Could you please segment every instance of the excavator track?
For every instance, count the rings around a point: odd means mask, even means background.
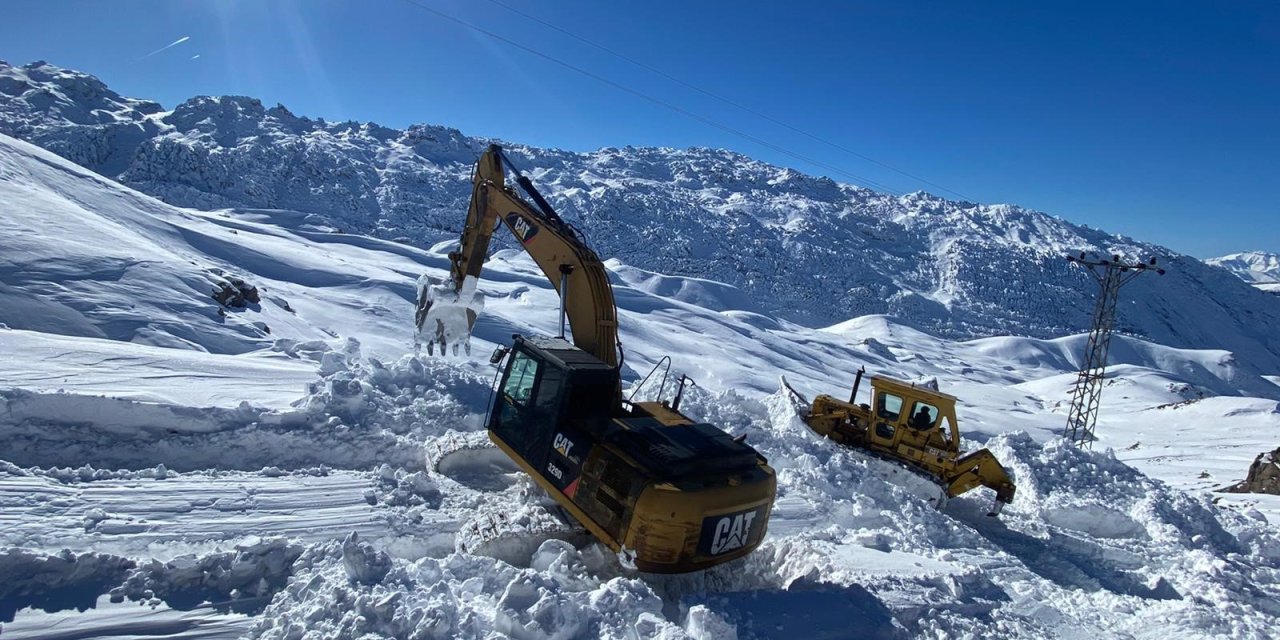
[[[576,546],[582,546],[591,540],[591,534],[531,482],[524,481],[518,493],[520,504],[514,508],[509,505],[490,505],[462,524],[455,538],[455,549],[460,552],[497,558],[515,566],[527,566],[532,555],[547,540],[556,539],[565,541]]]
[[[426,463],[431,472],[475,489],[503,497],[514,496],[514,505],[510,499],[496,499],[488,502],[460,526],[454,540],[455,549],[460,552],[497,558],[514,565],[523,566],[542,543],[550,539],[560,539],[580,547],[589,540],[590,534],[539,488],[522,476],[519,470],[502,451],[492,444],[487,432],[450,432],[429,444],[426,449]]]

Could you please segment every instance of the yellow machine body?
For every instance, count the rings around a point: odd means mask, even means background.
[[[504,224],[560,293],[563,317],[568,319],[572,339],[515,336],[512,346],[495,354],[495,362],[506,362],[487,422],[490,438],[590,533],[614,551],[624,554],[642,571],[676,573],[703,569],[749,554],[764,538],[776,490],[776,476],[764,457],[753,448],[712,425],[696,423],[666,403],[632,403],[622,400],[616,306],[604,264],[572,227],[561,219],[526,179],[516,172],[518,182],[536,205],[528,203],[505,183],[504,166],[514,169],[494,144],[482,155],[473,178],[474,190],[458,252],[450,253],[454,290],[461,290],[466,278],[479,278],[492,233]],[[432,300],[419,300],[418,323],[429,322]]]
[[[870,405],[856,404],[825,395],[818,395],[802,419],[813,431],[847,447],[868,451],[884,458],[902,463],[933,477],[945,490],[950,498],[985,485],[995,491],[997,504],[993,514],[1013,499],[1016,489],[1007,472],[990,451],[983,449],[965,454],[960,451],[960,438],[955,411],[956,397],[925,387],[884,377],[871,377],[871,401]]]

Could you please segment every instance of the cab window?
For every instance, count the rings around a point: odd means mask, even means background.
[[[895,422],[899,419],[903,405],[903,399],[899,396],[888,393],[879,393],[877,399],[877,412],[880,417],[890,421]]]
[[[557,416],[559,408],[560,394],[562,390],[563,369],[550,365],[543,369],[536,396],[533,406],[536,411],[551,416]]]
[[[511,370],[501,392],[514,404],[518,406],[525,406],[530,402],[535,381],[537,376],[538,362],[522,351],[518,351],[515,355],[511,365]]]
[[[939,409],[935,406],[921,401],[917,401],[912,408],[909,421],[909,425],[915,429],[926,429],[931,428],[937,423],[939,415]]]

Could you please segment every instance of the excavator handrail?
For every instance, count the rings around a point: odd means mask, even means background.
[[[656,400],[661,401],[669,373],[672,361],[669,355],[664,355],[653,367],[650,371],[632,390],[627,398],[627,402],[631,403],[638,393],[665,362],[666,367],[663,373]]]

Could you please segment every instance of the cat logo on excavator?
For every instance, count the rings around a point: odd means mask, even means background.
[[[753,525],[760,514],[758,508],[746,511],[705,518],[703,525],[703,546],[708,554],[714,556],[740,549],[749,543],[753,537]]]
[[[557,433],[554,438],[553,447],[558,453],[567,458],[572,459],[570,452],[575,444],[570,439],[561,433]]]
[[[507,215],[507,221],[516,237],[525,245],[529,244],[536,235],[538,230],[536,226],[534,226],[525,218],[517,213],[513,212]]]

